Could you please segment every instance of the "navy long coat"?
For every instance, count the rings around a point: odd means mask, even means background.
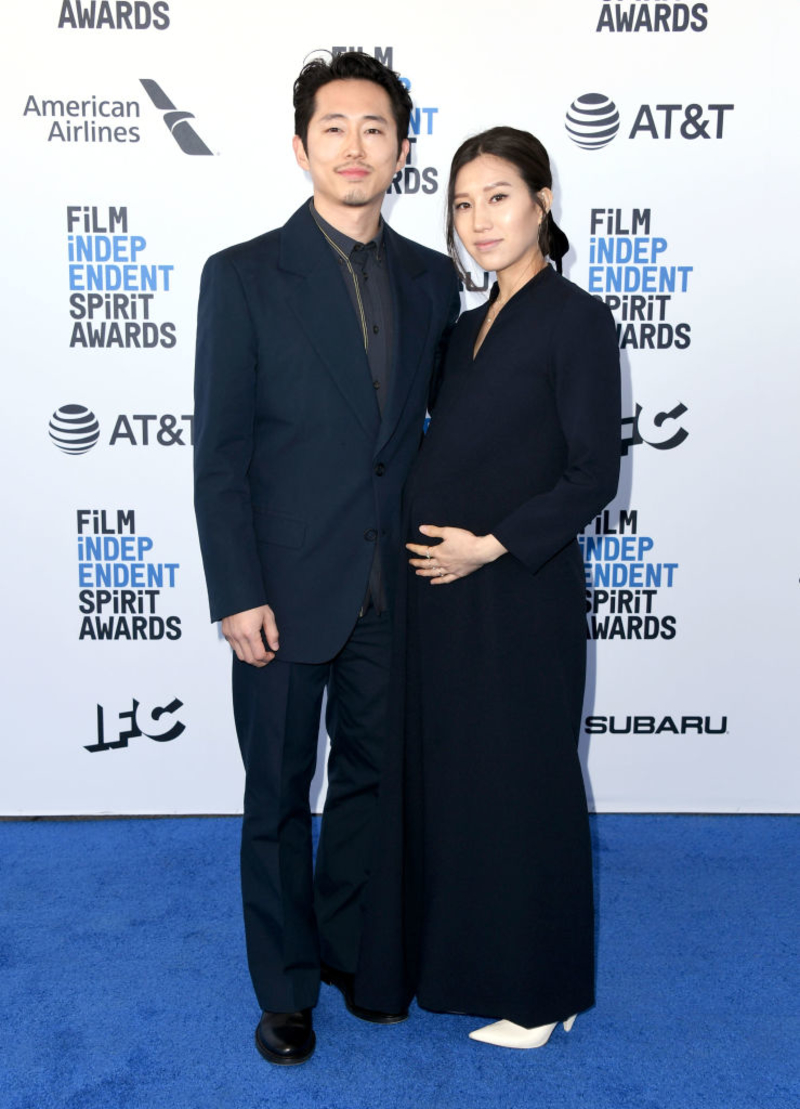
[[[586,652],[584,569],[576,536],[615,494],[620,462],[620,359],[613,320],[607,308],[547,267],[506,302],[475,358],[472,353],[487,307],[464,314],[452,335],[431,427],[405,489],[405,525],[410,541],[429,543],[417,530],[420,524],[460,527],[497,537],[509,552],[465,578],[440,586],[408,573],[397,626],[403,634],[394,668],[393,733],[387,754],[374,871],[356,988],[358,1004],[395,1011],[415,993],[422,1007],[514,1021],[529,1028],[563,1019],[592,1005],[594,994],[592,871],[586,800],[578,753]]]

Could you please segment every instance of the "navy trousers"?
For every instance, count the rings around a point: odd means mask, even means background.
[[[289,1012],[314,1006],[318,1000],[320,960],[348,973],[356,970],[361,930],[362,900],[370,866],[378,785],[387,731],[386,713],[391,642],[390,617],[370,607],[358,621],[341,651],[329,662],[314,664],[282,662],[279,655],[261,670],[233,659],[234,716],[246,775],[241,851],[241,878],[248,961],[256,996],[263,1011]],[[315,770],[322,697],[327,688],[326,724],[332,744],[328,764],[328,786],[316,863],[313,869],[309,789]]]

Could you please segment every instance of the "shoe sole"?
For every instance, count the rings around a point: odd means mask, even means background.
[[[358,1019],[370,1023],[380,1025],[391,1025],[401,1023],[407,1020],[409,1016],[408,1012],[401,1014],[385,1014],[363,1009],[349,1002],[345,988],[332,977],[322,973],[321,980],[324,984],[332,986],[338,990],[342,996],[347,1010]]]
[[[269,1062],[276,1065],[299,1065],[307,1061],[313,1054],[316,1044],[316,1037],[313,1030],[311,1034],[310,1046],[307,1053],[300,1056],[293,1056],[289,1057],[280,1055],[269,1050],[260,1040],[257,1033],[255,1035],[255,1042],[257,1050],[262,1057]]]
[[[345,1004],[348,1011],[357,1018],[363,1021],[378,1025],[392,1025],[402,1023],[408,1019],[409,1014],[381,1014],[377,1016],[371,1015],[371,1011],[361,1010],[356,1006],[349,1005],[345,997]]]

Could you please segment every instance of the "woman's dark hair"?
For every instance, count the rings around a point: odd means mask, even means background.
[[[374,82],[387,92],[390,102],[397,131],[398,155],[403,141],[407,138],[412,107],[412,101],[408,91],[395,72],[376,59],[360,51],[350,51],[334,55],[329,62],[322,58],[316,58],[304,66],[294,84],[293,101],[295,116],[295,134],[299,136],[305,149],[309,123],[315,109],[315,97],[319,88],[333,80],[361,79]]]
[[[534,203],[543,208],[537,193],[544,188],[552,189],[552,176],[548,154],[542,143],[529,132],[502,125],[485,131],[466,140],[456,151],[451,164],[447,193],[446,238],[448,251],[467,289],[475,288],[470,276],[465,271],[457,249],[454,221],[454,197],[456,177],[461,169],[481,155],[493,155],[512,164],[526,183]],[[543,254],[552,258],[560,274],[562,269],[562,259],[569,249],[569,240],[553,220],[552,211],[548,211],[540,223],[539,244]]]

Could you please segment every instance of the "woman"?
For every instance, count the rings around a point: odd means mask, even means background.
[[[546,149],[529,133],[501,126],[467,140],[454,156],[448,188],[447,238],[450,252],[460,269],[455,234],[478,265],[498,275],[488,304],[462,315],[452,336],[428,434],[406,487],[405,508],[415,575],[407,584],[402,760],[387,772],[403,778],[405,982],[424,1008],[492,1017],[496,1022],[469,1035],[511,1048],[542,1046],[556,1025],[593,1004],[593,912],[590,845],[586,802],[577,749],[584,684],[586,646],[584,572],[576,535],[616,493],[620,451],[619,357],[612,317],[602,304],[560,276],[545,260],[548,253],[558,264],[569,243],[552,218],[552,179]],[[384,849],[397,854],[397,834],[384,831]]]

